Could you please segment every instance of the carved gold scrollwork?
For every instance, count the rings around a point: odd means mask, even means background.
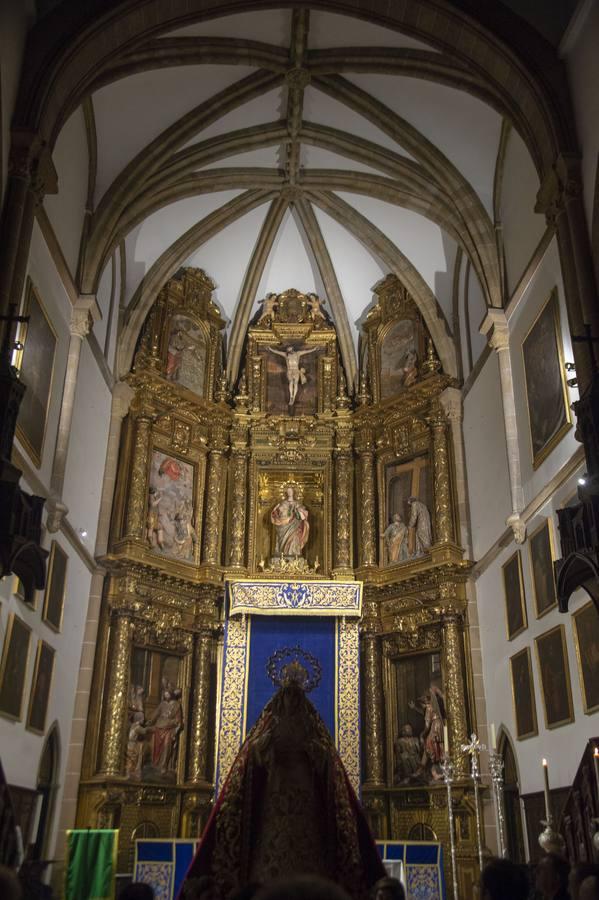
[[[232,484],[231,536],[229,562],[232,567],[239,568],[244,567],[245,547],[246,513],[247,483],[247,450],[234,450],[232,454],[231,476]]]
[[[128,537],[143,539],[146,514],[147,497],[148,460],[150,448],[152,420],[149,412],[143,411],[137,416],[134,426],[134,443],[132,457],[133,461],[129,485],[129,491],[126,517],[125,532]]]
[[[374,472],[374,453],[372,449],[367,448],[360,450],[361,494],[361,524],[362,566],[376,566],[375,519],[375,495]]]
[[[108,648],[107,681],[104,697],[105,703],[105,722],[101,748],[100,773],[109,777],[122,774],[124,754],[125,725],[128,701],[129,677],[133,622],[132,611],[125,608],[113,610],[112,615]]]
[[[192,783],[208,781],[208,733],[210,702],[210,686],[212,631],[208,628],[203,628],[195,635],[194,650],[193,677],[194,689],[192,699],[190,751],[188,766],[188,778]]]
[[[384,735],[383,712],[382,667],[381,642],[378,634],[369,631],[362,634],[364,677],[364,715],[366,784],[379,785],[384,783]]]
[[[445,694],[448,712],[448,724],[450,747],[457,775],[462,775],[466,773],[466,759],[460,752],[461,745],[467,743],[468,729],[467,725],[463,662],[463,642],[462,637],[463,621],[462,614],[450,608],[443,613],[442,620],[442,646]]]
[[[222,498],[224,487],[224,471],[225,459],[223,450],[214,448],[209,454],[208,475],[203,554],[203,561],[208,564],[218,565],[220,544]]]
[[[335,457],[335,501],[336,505],[335,526],[335,567],[339,569],[348,569],[351,565],[351,517],[352,477],[352,459],[349,450],[337,450]]]
[[[448,543],[454,540],[451,501],[449,463],[447,437],[447,420],[443,409],[440,404],[434,404],[429,420],[433,438],[433,458],[436,538],[436,543]]]

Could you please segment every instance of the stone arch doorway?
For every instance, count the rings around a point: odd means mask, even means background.
[[[504,730],[500,735],[498,746],[499,751],[504,763],[504,799],[505,821],[505,833],[508,857],[515,862],[522,863],[526,862],[523,832],[518,770],[514,750],[510,738]]]
[[[32,843],[29,856],[33,859],[43,859],[47,854],[56,794],[58,786],[58,776],[60,756],[60,744],[58,726],[54,723],[47,736],[40,759],[37,780],[37,788],[39,808],[39,813],[36,832],[32,836]]]

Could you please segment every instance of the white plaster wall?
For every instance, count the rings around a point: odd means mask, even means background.
[[[38,473],[41,480],[45,485],[49,485],[53,459],[69,343],[69,323],[71,306],[63,285],[59,278],[38,225],[34,223],[28,269],[28,274],[36,288],[49,318],[58,336],[54,366],[53,381],[42,456],[42,463]],[[25,448],[17,441],[22,453],[29,458]]]
[[[66,471],[63,499],[69,510],[68,519],[92,553],[95,543],[97,521],[105,464],[107,438],[110,420],[111,394],[99,370],[88,344],[84,341],[82,345]],[[84,530],[88,534],[83,537]]]
[[[487,360],[464,401],[464,416],[463,425],[474,560],[479,560],[493,544],[505,528],[505,521],[511,510],[511,503],[501,395],[497,355],[494,351]]]
[[[534,212],[536,197],[539,187],[539,180],[531,158],[521,136],[513,128],[508,138],[504,163],[502,189],[500,205],[500,219],[503,230],[503,240],[506,266],[508,295],[511,296],[545,230],[545,217]]]
[[[576,593],[570,603],[570,612],[564,616],[555,608],[538,620],[535,615],[528,540],[520,547],[529,627],[511,641],[507,641],[502,571],[501,567],[518,548],[512,541],[476,582],[488,720],[495,723],[497,731],[502,724],[513,738],[520,774],[520,792],[525,793],[543,790],[541,758],[548,758],[551,788],[568,786],[577,770],[586,740],[599,732],[599,714],[586,715],[583,710],[582,696],[577,665],[571,614],[589,600],[583,590]],[[539,669],[537,663],[534,638],[562,623],[565,629],[575,719],[573,723],[549,730],[545,725]],[[525,647],[530,647],[531,654],[539,736],[517,741],[510,675],[509,659]],[[564,504],[575,492],[576,480],[575,475],[560,489],[529,523],[532,531],[542,523],[543,518],[551,517],[555,535],[557,535],[555,510]]]
[[[596,88],[599,78],[599,3],[591,1],[583,5],[583,13],[576,23],[576,27],[565,53],[566,66],[571,89],[579,141],[582,153],[583,194],[585,208],[589,229],[591,224],[599,148],[599,93]]]
[[[7,171],[10,140],[10,127],[16,100],[27,31],[35,22],[35,0],[20,0],[20,2],[0,2],[0,184],[0,205],[3,198]]]
[[[59,135],[53,153],[53,160],[58,176],[58,193],[54,195],[47,195],[44,200],[44,206],[59,242],[72,276],[76,276],[81,234],[87,197],[89,159],[85,123],[82,109],[80,106],[69,118]]]
[[[522,300],[509,320],[510,334],[510,347],[514,382],[522,480],[525,504],[530,502],[573,454],[579,445],[574,436],[574,426],[535,471],[533,468],[522,345],[526,335],[551,294],[553,288],[557,287],[560,311],[561,332],[565,361],[573,360],[557,246],[555,238],[551,243]],[[577,390],[567,389],[570,404],[578,398]]]

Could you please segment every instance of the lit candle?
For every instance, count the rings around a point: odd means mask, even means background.
[[[549,783],[548,774],[548,764],[546,759],[544,758],[542,762],[544,777],[544,787],[545,807],[546,821],[549,822],[551,818],[550,795]]]
[[[449,746],[448,727],[446,723],[444,723],[443,730],[444,747],[446,755],[449,755]],[[598,765],[597,761],[595,765]]]
[[[490,749],[493,753],[496,748],[496,732],[494,723],[490,723]]]
[[[593,756],[596,781],[598,795],[599,797],[599,747],[595,746]]]

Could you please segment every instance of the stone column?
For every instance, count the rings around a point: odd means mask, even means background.
[[[445,694],[447,709],[450,751],[456,768],[456,775],[466,774],[467,769],[466,761],[461,752],[461,745],[468,742],[463,657],[463,618],[460,612],[452,608],[449,608],[442,613],[442,646]]]
[[[230,566],[239,569],[243,569],[245,562],[246,503],[247,493],[247,462],[248,454],[246,449],[233,449],[232,454],[231,472],[232,486],[231,536],[229,560]]]
[[[450,471],[446,431],[447,421],[443,408],[440,404],[436,404],[431,411],[429,421],[432,433],[433,469],[435,509],[435,516],[436,544],[454,543],[454,534],[450,482]]]
[[[225,471],[225,434],[219,430],[213,436],[213,448],[210,450],[208,464],[206,506],[204,526],[203,562],[210,565],[218,565],[220,561],[220,550],[222,527],[222,504],[221,499],[224,491]]]
[[[352,493],[352,458],[350,449],[337,449],[334,454],[335,458],[335,483],[334,548],[334,568],[342,573],[351,569],[352,564],[351,553],[351,519]]]
[[[80,298],[71,310],[70,333],[70,340],[54,456],[50,487],[50,496],[46,503],[47,515],[47,527],[50,532],[56,532],[60,529],[63,517],[69,512],[62,498],[64,481],[72,423],[78,374],[82,344],[92,325],[92,310],[98,310],[94,296]]]
[[[382,659],[382,652],[380,639],[376,631],[368,629],[362,633],[364,696],[363,708],[364,712],[365,779],[365,784],[373,786],[384,785],[384,753],[383,712]]]
[[[133,620],[131,611],[125,608],[112,610],[108,648],[107,669],[107,681],[104,694],[105,709],[103,717],[104,731],[101,737],[101,749],[99,774],[109,777],[122,776],[124,765],[124,753],[126,738],[126,722],[128,702]]]
[[[211,628],[203,627],[195,636],[193,670],[193,695],[191,707],[191,729],[188,771],[188,780],[194,783],[208,781],[209,776],[208,769],[208,731],[210,699],[211,655],[213,638]]]
[[[509,327],[503,310],[490,309],[479,330],[487,337],[490,346],[497,351],[499,365],[509,477],[510,481],[512,513],[507,517],[506,524],[512,529],[516,543],[523,543],[526,536],[526,525],[521,516],[524,505],[524,498],[522,485],[517,423],[515,405],[513,376],[509,344]]]
[[[360,515],[361,557],[360,561],[362,566],[376,566],[376,540],[374,451],[372,441],[372,436],[368,433],[362,437],[362,444],[359,450],[360,472],[361,476],[360,493],[361,506]]]
[[[136,539],[143,539],[147,509],[147,483],[148,461],[150,449],[152,418],[150,412],[143,407],[138,413],[135,419],[132,461],[127,503],[125,529],[125,536]]]

